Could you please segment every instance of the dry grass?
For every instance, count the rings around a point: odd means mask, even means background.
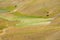
[[[21,27],[20,29],[19,27],[15,27],[15,24],[17,23],[17,21],[9,21],[4,19],[0,19],[0,28],[1,26],[5,26],[1,28],[4,29],[4,31],[5,33],[3,35],[0,35],[0,40],[60,40],[60,16],[57,17],[51,22],[51,24],[48,25],[42,25],[41,27],[40,25],[36,25],[36,26],[25,26],[25,27]],[[58,13],[59,14],[60,13],[60,8],[59,7],[60,7],[60,5],[59,4],[60,4],[60,0],[36,0],[36,1],[34,0],[34,2],[31,2],[31,1],[29,2],[29,1],[26,0],[27,3],[25,5],[23,5],[24,7],[21,8],[21,9],[18,10],[18,12],[25,13],[26,15],[43,16],[46,17],[47,14],[49,15],[49,17],[55,17],[55,16]],[[4,29],[4,27],[9,27],[7,29]],[[24,4],[25,2],[23,2],[21,1],[21,3],[23,3]],[[11,15],[8,14],[10,18]],[[45,2],[47,6],[45,6]],[[43,7],[40,9],[40,7]],[[1,32],[2,30],[0,31]],[[30,2],[31,2],[31,3]],[[28,4],[27,4],[28,3]],[[57,4],[56,4],[57,3]],[[58,4],[59,3],[59,4]],[[12,16],[13,17],[13,16]]]

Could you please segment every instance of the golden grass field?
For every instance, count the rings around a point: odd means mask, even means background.
[[[4,12],[0,12],[0,40],[60,40],[60,0],[13,0],[6,2],[6,6],[5,3],[0,1],[0,8],[6,7],[8,6],[12,6],[14,7],[9,7],[4,9],[8,11]],[[26,23],[28,20],[32,22],[35,22],[34,20],[37,20],[34,18],[46,18],[44,19],[49,18],[53,18],[53,20],[51,20],[51,23],[47,24],[46,23],[42,25],[41,24],[35,25],[29,25],[25,24],[23,23],[25,22]],[[27,18],[22,18],[26,16],[27,16],[28,18],[26,19]],[[22,19],[25,19],[22,21],[25,21],[23,22],[21,24]],[[18,25],[16,27],[16,24],[20,24]],[[23,25],[24,24],[24,25],[25,26],[21,26],[19,25]],[[31,20],[31,19],[35,19],[32,21]],[[29,20],[29,16],[31,17]],[[16,6],[15,4],[16,1]],[[38,22],[40,22],[39,20]],[[19,17],[21,18],[18,18]]]

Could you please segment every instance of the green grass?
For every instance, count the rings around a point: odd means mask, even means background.
[[[23,14],[19,12],[13,12],[15,13],[11,13],[14,15],[21,18],[49,18],[51,17],[43,16],[36,16],[30,15],[32,16],[24,14]]]
[[[0,14],[0,18],[1,18],[11,21],[18,21],[20,22],[16,24],[16,27],[19,27],[32,25],[40,25],[44,24],[42,25],[50,23],[52,19],[52,18],[45,17],[41,16],[30,16],[22,14],[18,12],[14,12],[16,13],[10,13],[14,15],[15,16],[11,18],[1,15]]]
[[[10,6],[3,8],[1,6],[0,10],[0,13],[9,12],[15,9],[15,6]]]
[[[0,26],[0,30],[2,30],[8,27],[5,27],[7,26],[2,25]]]
[[[24,19],[20,18],[20,22],[15,26],[19,27],[32,25],[41,25],[44,24],[42,25],[49,24],[50,23],[52,19],[48,18],[49,19],[39,18],[26,18]]]

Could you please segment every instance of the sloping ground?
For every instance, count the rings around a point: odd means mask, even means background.
[[[3,15],[1,12],[0,17],[0,33],[2,31],[3,34],[0,34],[0,40],[60,40],[60,0],[30,0],[32,1],[28,0],[20,0],[22,1],[18,0],[20,2],[22,3],[20,4],[19,4],[16,9],[12,11],[7,13],[3,13]],[[44,20],[41,19],[41,21],[45,22],[44,23],[44,25],[38,24],[40,25],[30,25],[31,24],[29,23],[33,22],[33,24],[37,22],[41,23],[40,20],[40,19],[38,19],[38,20],[34,18],[44,18],[42,19]],[[56,18],[54,19],[51,21],[52,20],[50,19],[51,20],[47,19],[52,23],[46,25],[45,21],[47,21],[45,19],[47,18]],[[22,23],[24,24],[25,26],[23,28],[23,25],[21,28]],[[15,3],[17,0],[10,0],[13,1]],[[27,24],[28,22],[29,26],[26,25],[28,24],[25,25],[25,24],[26,22]],[[17,24],[21,24],[19,25],[15,25]],[[13,6],[16,7],[16,5]],[[22,20],[23,22],[21,23]],[[18,4],[18,2],[16,3]]]
[[[10,27],[5,30],[5,34],[1,35],[0,36],[1,40],[60,40],[60,26],[56,26],[60,24],[53,24],[56,23],[60,23],[60,21],[56,21],[59,20],[60,20],[60,16],[59,16],[54,19],[57,19],[53,21],[51,25],[45,25],[41,26],[41,25],[30,26],[26,26],[21,28],[17,27]]]
[[[60,7],[59,9],[60,5],[60,0],[35,0],[31,2],[32,3],[27,4],[17,11],[21,12],[26,15],[30,15],[39,16],[50,17],[54,17],[55,15],[60,13]],[[47,16],[48,15],[50,16]]]
[[[4,40],[55,40],[60,39],[59,35],[60,37],[60,27],[56,26],[45,26],[47,25],[43,26],[41,26],[37,25],[39,26],[33,26],[22,28],[9,28],[6,30],[6,34],[2,35],[1,34],[1,39]]]

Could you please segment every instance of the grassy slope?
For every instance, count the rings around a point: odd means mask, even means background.
[[[54,40],[58,37],[55,37],[60,35],[60,34],[55,35],[54,37],[54,34],[58,32],[59,34],[60,28],[60,26],[51,26],[53,25],[49,26],[44,25],[42,26],[38,25],[36,26],[27,26],[26,28],[26,26],[22,28],[14,28],[16,27],[12,28],[8,28],[8,30],[7,30],[5,35],[1,36],[2,40]],[[25,24],[27,19],[28,20],[30,21],[26,23],[29,23],[29,25],[31,21],[32,22],[31,20],[33,20],[34,23],[33,24],[36,22],[35,18],[38,18],[37,22],[38,21],[40,24],[40,21],[45,21],[43,22],[48,21],[44,19],[47,19],[43,17],[42,16],[43,20],[40,20],[41,17],[36,17],[32,16],[34,17],[29,16],[28,18],[28,16],[24,16],[22,17],[21,15],[17,14],[18,15],[14,15],[16,16],[20,15],[19,16],[17,19],[16,17],[10,18],[7,16],[8,17],[2,16],[0,14],[0,17],[8,20],[14,20],[12,21],[17,20],[25,21]],[[60,21],[59,20],[60,18],[59,16],[59,19],[56,21],[53,22],[55,23],[55,22],[59,21],[59,23]],[[50,21],[50,19],[47,20]],[[20,25],[19,27],[21,27]],[[10,17],[11,17],[11,16],[10,15]],[[15,18],[16,18],[16,19],[15,20]],[[22,20],[22,18],[23,18],[23,19]],[[11,21],[11,23],[12,23],[12,22]],[[55,24],[55,25],[56,25],[57,24]]]

